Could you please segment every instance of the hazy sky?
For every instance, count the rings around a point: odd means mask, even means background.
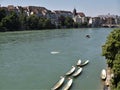
[[[55,10],[66,10],[73,11],[74,7],[76,8],[78,12],[84,12],[86,16],[91,16],[104,15],[109,13],[112,14],[119,15],[120,17],[120,0],[0,0],[1,7],[2,6],[12,5],[19,6],[31,6],[29,5],[36,6],[40,6],[48,8],[46,9]]]

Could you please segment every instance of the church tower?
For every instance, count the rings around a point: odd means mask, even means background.
[[[73,10],[73,16],[75,17],[77,14],[77,12],[75,8]]]

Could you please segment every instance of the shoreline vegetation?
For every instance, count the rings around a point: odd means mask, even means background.
[[[107,69],[107,77],[105,83],[106,87],[107,85],[107,90],[120,90],[120,29],[114,29],[109,35],[107,38],[106,42],[102,47],[102,51],[103,57],[104,55],[107,61],[107,66],[108,64],[106,71]]]
[[[8,5],[8,7],[0,7],[0,32],[12,31],[16,31],[33,30],[38,30],[55,29],[72,28],[92,28],[109,27],[120,27],[120,17],[116,15],[117,16],[113,15],[113,16],[109,14],[104,16],[92,17],[84,16],[86,15],[82,12],[77,12],[75,8],[74,8],[73,12],[69,11],[55,10],[57,11],[52,12],[52,11],[47,9],[44,7],[30,6],[26,7],[16,6],[16,7],[12,5]]]
[[[53,24],[51,19],[46,17],[47,16],[39,16],[35,14],[27,15],[26,16],[25,12],[23,12],[19,13],[19,14],[12,10],[10,11],[5,10],[7,9],[1,8],[0,9],[0,32],[13,31],[18,31],[33,30],[39,30],[54,29],[69,28],[78,28],[82,27],[81,28],[85,27],[86,28],[88,27],[86,22],[84,23],[76,23],[74,22],[72,17],[68,16],[60,15],[57,19],[57,21],[53,20],[56,22],[54,23]],[[57,26],[56,24],[57,22]]]

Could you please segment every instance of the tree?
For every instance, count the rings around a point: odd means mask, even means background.
[[[5,29],[2,25],[1,21],[5,16],[6,18],[6,11],[4,9],[0,8],[0,32],[3,31],[7,31]]]
[[[19,16],[20,26],[21,31],[22,30],[26,30],[27,29],[26,20],[27,16],[23,13],[22,12]]]
[[[6,15],[6,11],[4,9],[0,8],[0,23],[1,21]]]
[[[43,23],[43,28],[46,29],[51,29],[55,28],[55,25],[51,23],[51,20],[49,19],[45,19]]]
[[[117,90],[120,90],[120,81],[117,86]]]
[[[43,21],[44,23],[45,18],[40,17],[38,23],[38,28],[39,30],[44,28],[43,25]]]
[[[116,89],[114,90],[120,90],[120,29],[116,29],[110,33],[105,44],[102,48],[103,57],[104,55],[107,60],[108,66],[109,67],[111,67],[112,71],[113,69],[114,77],[112,81],[113,87],[114,85]]]
[[[117,54],[120,49],[120,30],[118,29],[114,30],[114,31],[110,33],[109,37],[108,37],[106,42],[105,45],[103,45],[102,49],[103,53],[102,51],[103,55],[103,57],[104,55],[107,60],[108,66],[112,68],[113,66],[113,62],[115,59],[116,54]]]
[[[11,14],[5,17],[1,20],[1,28],[2,26],[5,30],[9,31],[13,31],[21,29],[20,28],[20,24],[19,19],[16,13],[15,12],[11,12]]]
[[[119,81],[120,83],[120,51],[116,56],[114,62],[113,61],[113,66],[114,78],[114,83],[117,88]]]
[[[68,29],[69,28],[73,27],[73,22],[74,22],[72,18],[70,17],[66,17],[65,20],[65,25]]]
[[[62,27],[65,26],[65,16],[61,15],[58,19],[59,22]]]
[[[26,23],[27,25],[27,29],[29,29],[33,30],[38,29],[38,25],[39,19],[36,15],[29,15],[31,16],[27,17]]]
[[[4,28],[1,22],[0,23],[0,32],[5,32],[6,30],[5,26]]]
[[[78,28],[78,24],[75,22],[73,22],[73,26],[74,28]]]

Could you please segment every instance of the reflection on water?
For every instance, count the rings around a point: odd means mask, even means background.
[[[16,32],[12,32],[0,33],[0,38],[1,36],[0,41],[1,44],[6,43],[15,43],[13,44],[21,42],[25,43],[24,42],[39,41],[45,40],[49,39],[56,38],[68,37],[69,36],[71,31],[65,30],[67,31],[63,32],[61,30],[57,30],[49,31],[51,30],[46,30],[44,31],[26,31]],[[68,33],[69,31],[69,35]]]

